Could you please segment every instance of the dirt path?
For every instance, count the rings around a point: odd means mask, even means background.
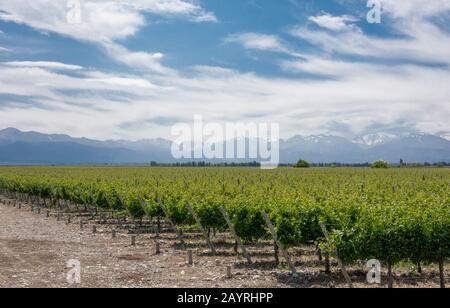
[[[173,241],[161,241],[161,255],[155,255],[155,244],[150,238],[137,237],[137,246],[131,246],[130,235],[117,233],[117,238],[113,239],[110,232],[99,227],[96,235],[92,235],[92,227],[85,226],[82,232],[78,224],[68,224],[62,221],[57,221],[55,217],[46,218],[44,213],[32,213],[27,206],[20,209],[0,204],[0,287],[68,287],[66,262],[71,259],[80,260],[82,269],[81,276],[81,287],[214,287],[265,286],[265,280],[252,279],[232,280],[225,280],[226,266],[235,258],[227,260],[221,257],[221,260],[208,257],[195,258],[197,262],[194,267],[185,266],[186,251],[172,249]],[[269,286],[274,284],[268,280]]]
[[[66,277],[69,270],[65,267],[68,260],[75,259],[81,262],[81,283],[78,287],[171,287],[205,287],[209,288],[220,287],[242,288],[249,287],[347,287],[338,269],[334,268],[332,277],[321,272],[322,264],[317,264],[316,257],[304,255],[305,252],[298,252],[297,260],[302,260],[299,265],[300,275],[294,278],[287,269],[273,265],[272,246],[268,247],[266,251],[256,250],[259,256],[258,265],[247,266],[245,261],[232,253],[232,248],[225,248],[219,257],[209,255],[207,247],[192,242],[193,246],[195,264],[192,268],[186,265],[186,250],[177,249],[175,236],[169,235],[160,241],[162,254],[155,255],[155,242],[148,236],[138,236],[136,246],[131,246],[131,236],[122,231],[113,239],[107,227],[97,226],[97,235],[92,234],[92,225],[85,225],[81,231],[78,221],[73,221],[69,225],[63,218],[59,221],[53,216],[47,218],[45,213],[32,213],[29,206],[24,206],[20,209],[0,203],[0,287],[70,287]],[[396,287],[437,287],[436,272],[426,270],[420,279],[406,270],[396,271]],[[365,282],[365,273],[363,267],[348,269],[357,287],[372,287]],[[225,277],[227,265],[233,265],[233,276],[230,280]],[[301,265],[306,265],[302,270]]]

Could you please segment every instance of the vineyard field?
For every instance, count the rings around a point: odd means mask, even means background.
[[[288,251],[300,247],[311,247],[348,265],[375,259],[387,265],[390,269],[400,263],[427,264],[436,268],[442,287],[447,279],[444,268],[450,257],[450,170],[445,168],[394,168],[383,170],[364,168],[321,168],[301,169],[281,168],[270,171],[253,168],[158,168],[136,167],[0,167],[0,184],[1,194],[17,200],[30,200],[49,209],[61,209],[68,204],[78,204],[101,213],[111,212],[112,218],[127,217],[133,221],[158,221],[158,225],[167,221],[171,223],[181,236],[200,226],[206,238],[218,233],[230,233],[230,224],[244,247],[260,241],[272,241],[274,237],[265,218],[266,212],[282,250]],[[322,226],[328,231],[329,237],[325,236]],[[227,224],[226,215],[231,219]]]

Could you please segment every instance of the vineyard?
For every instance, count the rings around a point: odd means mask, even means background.
[[[299,170],[283,168],[271,171],[248,168],[175,168],[101,167],[0,167],[0,195],[35,204],[40,208],[52,209],[59,213],[72,213],[82,221],[95,221],[100,224],[114,223],[120,226],[128,226],[130,232],[159,234],[171,229],[181,243],[194,230],[199,230],[212,253],[216,253],[214,234],[230,234],[235,250],[250,262],[255,258],[244,247],[259,241],[272,241],[274,258],[279,262],[285,261],[292,272],[301,271],[289,257],[289,251],[297,247],[313,247],[323,261],[326,271],[330,271],[330,258],[337,261],[346,279],[345,265],[376,259],[387,266],[389,273],[389,287],[393,285],[392,271],[398,263],[409,262],[418,266],[429,265],[438,271],[441,288],[446,286],[445,263],[450,259],[450,169],[390,169],[386,170],[356,169],[311,169]]]

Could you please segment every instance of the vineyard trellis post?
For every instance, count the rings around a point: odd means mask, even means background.
[[[155,255],[157,255],[161,254],[161,249],[160,242],[157,240],[155,240]]]
[[[224,218],[228,225],[229,229],[237,244],[241,250],[244,256],[247,260],[249,264],[253,264],[250,256],[248,252],[236,232],[233,224],[226,209],[222,206],[221,205],[220,210]]]
[[[440,258],[438,262],[439,270],[440,283],[440,287],[444,289],[446,288],[445,283],[444,263],[444,262],[443,258]]]
[[[353,288],[353,284],[349,275],[344,264],[339,257],[337,253],[338,252],[334,250],[333,252],[335,256],[342,273],[347,283],[350,288]],[[319,224],[324,235],[327,241],[329,242],[330,238],[328,231],[324,223],[323,222],[319,222]]]
[[[393,288],[394,282],[393,278],[392,263],[393,262],[389,261],[387,262],[388,268],[388,287],[389,289]]]
[[[268,214],[263,210],[261,212],[265,221],[267,225],[276,244],[280,250],[289,266],[293,274],[296,274],[296,269],[293,263],[292,262],[289,254],[285,249],[278,237],[275,229],[272,223],[269,218]]]

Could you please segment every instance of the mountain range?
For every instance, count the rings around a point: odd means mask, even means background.
[[[152,162],[165,163],[179,162],[171,156],[171,141],[162,139],[141,140],[137,141],[115,140],[100,141],[83,138],[74,138],[68,135],[54,134],[46,134],[35,132],[24,132],[11,127],[0,131],[0,164],[143,164]],[[296,136],[280,142],[280,153],[281,163],[294,163],[300,158],[316,163],[365,163],[380,159],[395,163],[402,159],[406,162],[416,162],[420,163],[429,162],[450,162],[450,141],[449,134],[435,135],[423,133],[413,133],[393,134],[381,132],[357,137],[351,140],[341,137],[329,135],[303,136]]]

